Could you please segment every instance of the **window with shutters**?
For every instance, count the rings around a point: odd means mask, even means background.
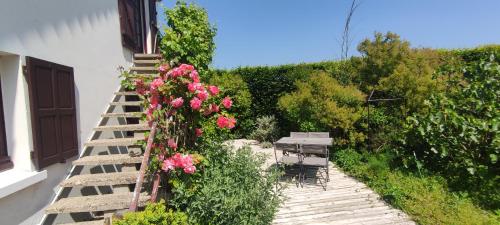
[[[40,169],[55,163],[64,162],[65,160],[78,154],[78,148],[77,131],[74,80],[73,68],[31,57],[27,57],[26,61],[28,71],[27,76],[29,95],[33,140],[34,154],[36,160],[35,164]]]
[[[3,170],[11,168],[13,165],[8,154],[7,144],[6,139],[5,124],[4,117],[3,102],[1,86],[1,81],[0,84],[0,171]]]
[[[118,5],[120,20],[121,33],[123,46],[128,48],[135,52],[143,52],[143,30],[141,12],[142,5],[140,0],[118,0]]]

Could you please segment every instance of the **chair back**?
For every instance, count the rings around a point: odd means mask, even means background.
[[[296,144],[289,144],[275,143],[275,150],[281,150],[287,152],[299,152],[298,148]]]
[[[308,137],[313,138],[329,138],[330,136],[329,137],[329,132],[309,132],[308,135]]]
[[[295,138],[306,138],[308,137],[308,133],[306,132],[290,132],[290,137]]]
[[[305,154],[311,154],[322,155],[326,155],[328,150],[327,147],[328,146],[320,145],[302,145],[302,153]]]

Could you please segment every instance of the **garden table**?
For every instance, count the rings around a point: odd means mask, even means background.
[[[284,137],[275,142],[275,143],[282,144],[289,144],[308,145],[317,145],[328,146],[332,146],[333,139],[331,138],[296,138],[288,137]]]

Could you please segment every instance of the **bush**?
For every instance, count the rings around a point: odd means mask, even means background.
[[[186,186],[185,183],[172,180],[173,191],[174,195],[170,202],[171,205],[188,213],[190,222],[194,224],[267,224],[271,223],[280,201],[278,191],[275,187],[279,175],[276,170],[272,170],[264,172],[261,168],[265,157],[261,155],[257,156],[253,155],[248,147],[233,151],[216,144],[211,144],[211,150],[207,149],[208,145],[204,147],[206,151],[211,151],[205,153],[209,159],[210,163],[206,168],[200,178],[194,182],[192,186]]]
[[[258,118],[257,118],[255,130],[250,134],[250,138],[258,141],[262,143],[265,142],[273,142],[276,137],[278,133],[275,118],[274,116],[263,116]]]
[[[365,95],[355,87],[351,85],[347,86],[342,86],[333,78],[324,73],[317,73],[305,81],[296,82],[297,90],[280,98],[278,104],[280,110],[282,110],[288,120],[295,125],[295,130],[306,131],[331,131],[334,135],[336,144],[354,146],[363,141],[365,137],[363,133],[359,132],[356,127],[358,120],[361,116],[361,106],[364,101]]]
[[[215,49],[214,37],[216,34],[216,28],[209,23],[207,12],[202,8],[192,3],[188,5],[182,1],[178,1],[173,9],[167,9],[165,12],[168,27],[165,30],[164,35],[160,43],[160,50],[165,59],[170,60],[175,64],[179,64],[183,63],[190,64],[196,67],[202,76],[206,73],[208,66],[212,61],[213,54]]]
[[[434,95],[428,103],[430,112],[421,115],[417,114],[409,118],[405,142],[406,148],[401,150],[407,155],[414,153],[429,169],[448,175],[451,180],[468,189],[483,193],[480,202],[489,207],[500,208],[500,192],[498,188],[500,181],[498,162],[498,156],[500,152],[500,131],[499,127],[500,119],[500,65],[492,53],[488,58],[471,62],[457,68],[451,68],[451,72],[463,71],[463,76],[448,80],[448,86],[452,87],[447,95],[441,94]]]
[[[224,72],[224,73],[212,73],[209,83],[216,85],[221,89],[221,94],[225,96],[231,96],[233,100],[234,104],[232,111],[235,115],[238,120],[238,122],[234,130],[234,131],[238,137],[247,136],[251,132],[253,125],[253,120],[251,112],[251,107],[252,101],[250,92],[246,82],[242,79],[240,75],[234,75],[229,73]]]
[[[472,224],[497,224],[498,216],[483,210],[472,203],[470,198],[466,196],[453,193],[449,191],[447,186],[446,181],[443,177],[426,175],[421,176],[417,176],[411,173],[391,169],[394,157],[392,152],[371,153],[365,152],[360,153],[353,150],[340,150],[334,154],[334,160],[336,164],[349,174],[365,182],[380,195],[385,201],[409,214],[417,223],[430,225],[439,224],[467,225]]]
[[[167,210],[163,200],[158,203],[151,203],[147,205],[144,211],[136,212],[128,212],[124,214],[123,218],[115,220],[113,220],[113,225],[188,225],[188,218],[186,214],[182,212],[175,212],[171,209]]]

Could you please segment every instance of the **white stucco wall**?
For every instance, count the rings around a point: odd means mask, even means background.
[[[96,126],[100,118],[100,114],[105,110],[114,93],[119,88],[118,66],[128,67],[132,60],[132,53],[122,47],[121,40],[117,0],[5,0],[0,2],[0,74],[5,115],[8,150],[14,165],[14,170],[31,171],[35,169],[30,158],[30,151],[32,150],[31,127],[26,81],[22,73],[22,65],[25,65],[25,57],[30,56],[72,67],[74,69],[79,145],[82,146],[91,135],[92,128]],[[38,218],[26,220],[46,205],[54,194],[56,185],[64,178],[64,174],[69,170],[70,163],[53,165],[45,168],[49,177],[39,183],[0,199],[0,212],[1,224],[29,224]]]

